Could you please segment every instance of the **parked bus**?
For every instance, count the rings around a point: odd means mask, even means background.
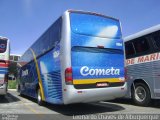
[[[105,100],[109,100],[124,96],[127,88],[124,77],[124,54],[120,23],[117,19],[109,17],[103,15],[90,12],[68,10],[57,20],[48,29],[22,56],[19,61],[19,66],[21,66],[19,72],[20,85],[19,88],[20,94],[22,94],[37,98],[38,104],[40,104],[44,101],[55,104],[61,104],[82,103],[98,101]]]
[[[3,37],[0,36],[0,96],[2,96],[6,95],[7,91],[8,79],[8,74],[9,58],[10,51],[9,40],[7,38]]]
[[[126,63],[127,78],[128,86],[128,92],[127,97],[131,97],[133,100],[137,105],[146,106],[150,103],[151,99],[160,99],[160,24],[158,25],[150,28],[139,32],[128,37],[124,38],[125,43]]]

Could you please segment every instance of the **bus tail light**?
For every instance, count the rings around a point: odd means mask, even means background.
[[[72,68],[70,67],[71,68],[66,68],[65,73],[65,80],[66,84],[69,84],[67,85],[72,84],[73,84],[72,72]]]

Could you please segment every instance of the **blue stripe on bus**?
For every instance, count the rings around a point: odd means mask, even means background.
[[[7,74],[9,72],[7,71],[0,71],[0,74]]]
[[[8,68],[0,68],[0,72],[2,70],[8,70]]]

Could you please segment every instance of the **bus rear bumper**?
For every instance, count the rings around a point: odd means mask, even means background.
[[[95,102],[99,101],[112,100],[116,98],[124,97],[126,95],[127,91],[127,84],[126,82],[123,86],[115,87],[102,88],[92,89],[79,89],[79,90],[74,88],[73,86],[67,86],[67,88],[64,92],[63,96],[64,104],[81,103]]]
[[[3,95],[7,94],[7,84],[0,84],[0,95]]]

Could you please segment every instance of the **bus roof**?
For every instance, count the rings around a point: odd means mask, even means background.
[[[151,27],[136,33],[128,36],[124,38],[124,42],[137,38],[151,33],[154,32],[158,31],[159,29],[160,31],[160,24],[157,25],[152,27]]]
[[[0,36],[0,39],[5,40],[9,40],[7,39],[9,38],[5,37]]]
[[[17,54],[11,54],[13,53],[9,54],[13,56],[17,56],[21,57],[23,55]]]
[[[112,17],[104,15],[99,13],[87,11],[79,10],[74,10],[70,9],[72,10],[68,10],[65,12],[70,12],[81,13],[88,14],[95,15],[108,18],[113,19],[117,21],[119,21],[119,19]]]

